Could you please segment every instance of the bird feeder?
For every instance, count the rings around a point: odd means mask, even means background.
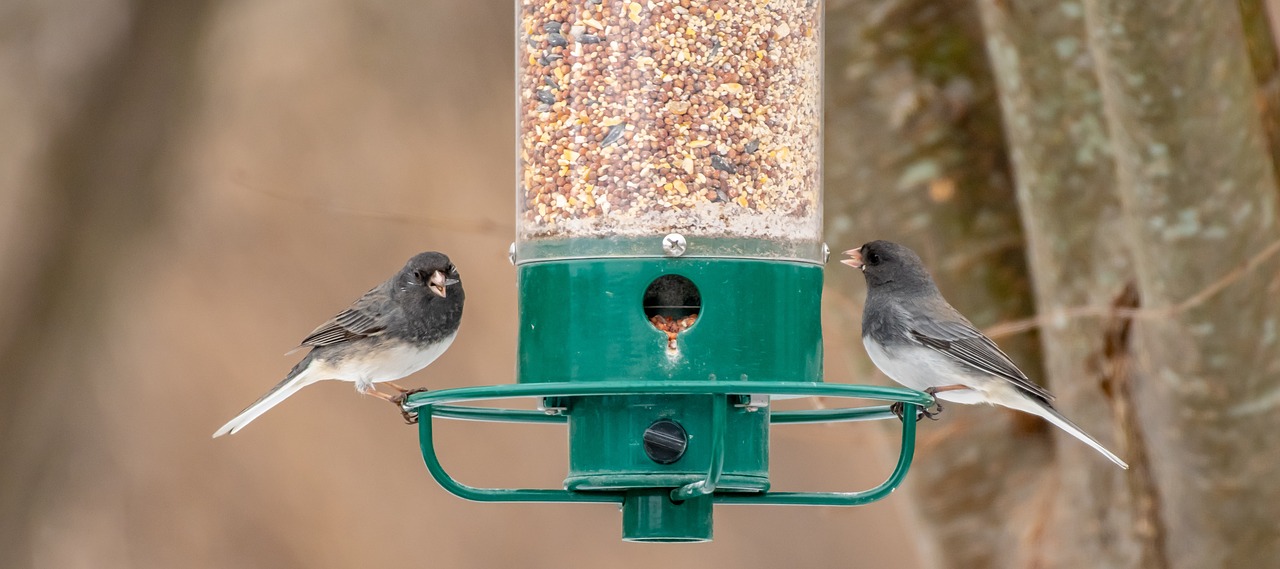
[[[418,413],[421,445],[428,470],[445,489],[465,499],[501,502],[600,502],[621,504],[625,540],[670,542],[710,540],[713,504],[859,505],[883,498],[903,480],[913,455],[915,420],[903,421],[900,457],[890,478],[870,491],[835,493],[773,491],[769,479],[769,434],[771,425],[894,418],[888,405],[773,412],[770,400],[780,397],[838,397],[903,403],[909,416],[933,402],[930,396],[907,389],[823,383],[820,305],[826,249],[822,242],[821,133],[821,0],[630,1],[626,0],[516,0],[517,123],[516,239],[511,252],[518,279],[519,343],[515,384],[442,390],[412,395],[404,406]],[[569,463],[563,489],[477,488],[462,484],[445,472],[436,455],[432,423],[437,418],[568,424]],[[476,406],[475,401],[535,397],[540,410]]]

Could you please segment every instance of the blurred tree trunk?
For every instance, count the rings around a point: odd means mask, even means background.
[[[999,338],[1033,377],[1051,386],[1068,416],[1131,462],[1131,471],[1121,471],[1072,439],[1050,448],[1048,436],[1017,440],[1019,422],[990,408],[960,410],[923,434],[921,454],[910,485],[930,561],[945,567],[1262,567],[1280,556],[1280,496],[1273,483],[1280,468],[1265,450],[1280,447],[1277,337],[1280,233],[1275,226],[1274,134],[1274,46],[1255,43],[1267,27],[1242,29],[1239,9],[1250,2],[1149,4],[1122,1],[978,0],[991,71],[974,58],[974,12],[960,3],[846,1],[829,4],[828,81],[827,167],[828,193],[828,237],[837,248],[883,236],[918,245],[951,300],[983,327],[1021,312],[1009,296],[1029,297],[1019,259],[983,256],[1001,236],[1020,238],[1016,216],[1021,212],[1039,319],[992,330],[1003,334],[1040,330],[1047,378],[1034,373],[1024,335]],[[978,132],[996,123],[990,73],[996,77],[1019,209],[1013,209],[1000,142]],[[852,277],[835,273],[832,286],[862,294]],[[845,328],[856,330],[860,306],[849,306]],[[998,281],[988,280],[994,267],[1013,268]]]
[[[1254,77],[1258,87],[1256,101],[1261,110],[1262,126],[1267,138],[1273,169],[1280,168],[1280,53],[1277,52],[1275,18],[1280,17],[1280,0],[1239,0],[1242,22],[1244,26],[1244,36]]]
[[[1277,243],[1275,174],[1264,137],[1238,9],[1233,3],[1188,0],[1154,3],[1119,0],[1085,0],[1091,48],[1099,63],[1104,105],[1115,150],[1120,194],[1144,315],[1136,321],[1131,355],[1135,404],[1150,457],[1150,480],[1159,490],[1155,522],[1171,567],[1265,567],[1280,559],[1280,484],[1280,462],[1274,458],[1280,439],[1280,353],[1276,331],[1280,310],[1276,297]]]
[[[69,48],[66,65],[77,73],[64,81],[73,93],[44,93],[45,98],[64,99],[66,118],[51,129],[54,133],[32,162],[44,168],[39,181],[49,194],[48,228],[41,228],[38,260],[30,265],[32,283],[10,327],[20,332],[0,342],[0,366],[7,371],[0,383],[0,524],[0,567],[53,566],[124,566],[128,512],[120,506],[124,466],[111,454],[122,446],[108,438],[101,426],[108,414],[101,405],[112,397],[97,391],[90,378],[101,363],[88,358],[116,331],[108,329],[107,295],[134,257],[127,253],[154,227],[164,190],[158,183],[171,139],[188,93],[192,54],[204,1],[109,4],[78,12],[65,6],[29,6],[33,27],[58,40],[96,26],[84,45],[110,47],[105,53]],[[55,529],[78,535],[78,547],[50,544]],[[85,559],[83,550],[120,554]],[[82,45],[74,41],[56,46],[34,46],[50,50]],[[138,424],[138,431],[162,427]]]
[[[1058,397],[1057,406],[1078,424],[1132,464],[1127,474],[1068,436],[1060,435],[1056,464],[1046,464],[1046,474],[1059,478],[1052,500],[1021,513],[1034,530],[1020,546],[1024,558],[1013,566],[1062,567],[1165,566],[1163,547],[1151,521],[1153,500],[1130,397],[1113,344],[1124,331],[1125,320],[1065,317],[1076,306],[1106,307],[1124,295],[1133,273],[1123,241],[1114,238],[1125,230],[1096,70],[1088,46],[1082,6],[1053,0],[1029,0],[1012,4],[996,0],[979,1],[987,34],[988,51],[996,73],[1017,185],[1026,237],[1039,314],[1049,324],[1040,328],[1048,383]]]
[[[1031,298],[1016,204],[1008,172],[993,81],[983,48],[980,23],[974,5],[966,0],[832,0],[827,9],[826,197],[828,241],[837,252],[876,239],[898,240],[917,249],[934,272],[945,295],[979,326],[1029,315]],[[907,488],[923,534],[919,538],[931,563],[957,567],[1007,566],[1016,556],[1016,549],[991,545],[1014,543],[1021,528],[1008,522],[1011,512],[1038,492],[1037,472],[1049,449],[1044,425],[999,409],[951,405],[939,423],[922,423],[919,452]],[[870,374],[860,339],[860,318],[865,289],[856,271],[831,269],[828,303],[838,314],[835,327],[828,327],[832,358],[856,356]],[[1039,376],[1035,335],[1022,335],[1003,342],[1011,356],[1034,376]]]

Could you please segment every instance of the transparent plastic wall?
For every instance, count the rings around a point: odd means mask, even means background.
[[[819,259],[821,246],[822,0],[517,0],[517,258],[524,260],[559,256],[650,254],[668,232],[685,235],[691,254],[778,257]]]

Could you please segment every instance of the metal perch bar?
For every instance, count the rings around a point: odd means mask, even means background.
[[[672,501],[681,501],[714,493],[723,472],[725,449],[727,396],[723,395],[716,395],[713,399],[712,423],[713,427],[712,442],[712,457],[708,474],[705,480],[688,484],[672,491],[671,496]]]
[[[454,480],[440,463],[434,444],[433,420],[437,416],[456,419],[507,422],[563,423],[567,418],[536,411],[443,405],[448,402],[489,400],[522,397],[576,397],[627,394],[705,394],[714,396],[713,419],[713,456],[706,479],[674,489],[671,493],[672,500],[687,500],[710,495],[715,503],[732,504],[834,506],[854,506],[869,503],[886,496],[902,482],[911,464],[915,445],[916,421],[904,420],[898,463],[888,479],[872,489],[859,492],[799,492],[717,493],[716,489],[723,467],[728,395],[747,393],[778,395],[862,398],[901,402],[910,407],[904,415],[916,416],[920,410],[932,404],[933,398],[926,394],[902,388],[820,383],[749,381],[701,382],[602,381],[586,384],[579,382],[523,384],[461,388],[413,394],[404,405],[405,409],[419,411],[420,443],[427,469],[444,489],[464,499],[486,502],[535,502],[624,503],[626,493],[614,491],[576,491],[549,489],[505,489],[472,487]],[[773,414],[773,422],[783,424],[870,420],[896,418],[886,406],[857,408],[780,412]]]

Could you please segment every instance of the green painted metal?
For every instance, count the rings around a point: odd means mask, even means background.
[[[801,263],[731,259],[630,259],[626,258],[529,263],[517,269],[520,318],[517,381],[521,383],[564,381],[658,380],[717,380],[822,381],[822,349],[820,307],[823,273],[821,266]],[[650,324],[642,306],[644,291],[658,277],[670,274],[685,276],[696,285],[703,300],[696,324],[678,336],[676,353],[669,353],[667,335]]]
[[[709,464],[709,472],[700,480],[686,484],[670,492],[671,501],[680,502],[713,494],[720,487],[723,475],[725,463],[728,401],[725,395],[715,395],[712,401],[712,428]]]
[[[588,382],[496,385],[450,389],[413,394],[406,401],[405,408],[419,413],[420,445],[428,471],[444,489],[464,499],[485,502],[571,502],[624,503],[627,494],[621,491],[597,492],[544,489],[502,489],[473,487],[457,481],[441,466],[435,447],[433,419],[439,409],[481,409],[448,405],[452,403],[500,400],[528,397],[562,397],[641,394],[735,395],[749,392],[777,396],[852,398],[905,403],[909,417],[934,403],[928,394],[902,388],[843,384],[784,382],[684,382],[640,381],[636,382]],[[916,427],[915,421],[904,421],[897,465],[891,475],[879,485],[867,491],[822,493],[769,491],[757,493],[738,493],[718,492],[712,495],[713,502],[727,504],[849,506],[865,504],[884,497],[900,484],[909,469],[914,452]],[[533,419],[534,412],[509,409],[485,409],[493,414],[464,413],[462,418],[493,417],[498,421],[545,422]],[[784,416],[795,417],[793,424],[849,419],[844,415],[806,412],[774,412],[774,417]],[[896,418],[883,406],[828,411],[862,411],[856,420],[871,420],[877,417]],[[663,493],[669,501],[669,488]]]
[[[753,259],[697,258],[622,258],[611,257],[532,262],[518,266],[520,318],[517,381],[521,383],[665,380],[670,381],[821,381],[822,361],[820,310],[823,269],[814,263]],[[564,483],[569,490],[609,490],[680,487],[704,480],[711,451],[713,406],[709,398],[628,395],[566,399],[558,404],[566,405],[570,429],[569,470]],[[768,412],[734,408],[727,418],[727,427],[734,435],[725,448],[721,486],[727,490],[764,492],[768,487]],[[677,334],[675,342],[650,322],[644,304],[646,289],[658,278],[674,274],[692,281],[701,299],[694,326]],[[642,434],[659,419],[675,420],[687,432],[689,441],[685,454],[673,464],[659,464],[643,453]]]
[[[774,396],[851,398],[890,402],[900,402],[923,407],[934,405],[934,399],[927,394],[907,388],[834,383],[758,381],[664,381],[639,380],[633,381],[540,383],[534,384],[509,384],[467,387],[430,391],[411,394],[403,406],[409,411],[451,403],[539,397],[563,397],[625,395],[672,395],[761,394]],[[820,417],[817,411],[803,411],[804,417]],[[878,411],[880,407],[860,408]],[[787,422],[826,422],[815,420]],[[530,414],[539,412],[525,411]]]
[[[790,505],[813,506],[855,506],[867,504],[884,498],[897,488],[905,478],[913,459],[915,438],[919,413],[924,408],[907,403],[906,415],[916,416],[917,420],[903,420],[902,437],[897,464],[888,478],[879,485],[869,490],[857,492],[773,492],[763,495],[752,495],[736,494],[716,496],[716,503],[735,505]]]
[[[708,465],[718,450],[723,464],[723,487],[744,491],[761,491],[768,488],[768,410],[729,409],[724,396],[658,395],[615,395],[606,397],[575,398],[566,411],[569,421],[570,456],[565,485],[569,490],[604,490],[646,487],[677,487],[705,480]],[[679,460],[670,464],[659,464],[650,459],[643,450],[642,439],[644,431],[656,421],[663,419],[674,420],[688,433],[688,446]],[[715,418],[718,414],[734,435],[726,447],[716,448],[717,428]]]
[[[626,492],[622,506],[623,516],[623,540],[638,542],[695,542],[710,541],[712,537],[712,507],[714,503],[712,496],[705,495],[674,503],[665,489],[645,488]]]
[[[539,250],[535,261],[518,261],[520,316],[517,384],[462,388],[413,394],[403,406],[419,413],[420,444],[428,470],[447,491],[466,499],[491,502],[590,502],[622,504],[624,539],[635,541],[703,541],[711,539],[713,504],[812,505],[853,506],[881,499],[900,484],[910,466],[915,444],[916,421],[904,421],[899,461],[891,476],[873,489],[856,492],[779,492],[769,488],[769,425],[895,419],[888,405],[773,412],[767,399],[778,396],[854,398],[903,403],[912,415],[934,403],[929,395],[901,388],[822,383],[821,299],[822,266],[806,259],[605,257],[553,258],[577,251],[578,243],[568,248]],[[435,418],[507,422],[568,424],[569,463],[563,489],[477,488],[457,481],[442,467],[436,453],[433,426]],[[645,306],[645,289],[659,277],[678,274],[697,286],[700,302],[684,296],[660,314],[684,318],[698,304],[696,323],[673,338],[650,323]],[[680,425],[653,440],[677,453],[650,456],[645,447],[645,432],[659,420]],[[475,403],[512,398],[538,398],[548,411],[482,406]]]
[[[445,405],[433,405],[435,417],[465,420],[493,422],[528,423],[568,423],[568,416],[541,411]],[[888,405],[850,408],[782,411],[772,411],[769,416],[771,425],[803,424],[833,422],[849,422],[881,420],[895,417]]]

